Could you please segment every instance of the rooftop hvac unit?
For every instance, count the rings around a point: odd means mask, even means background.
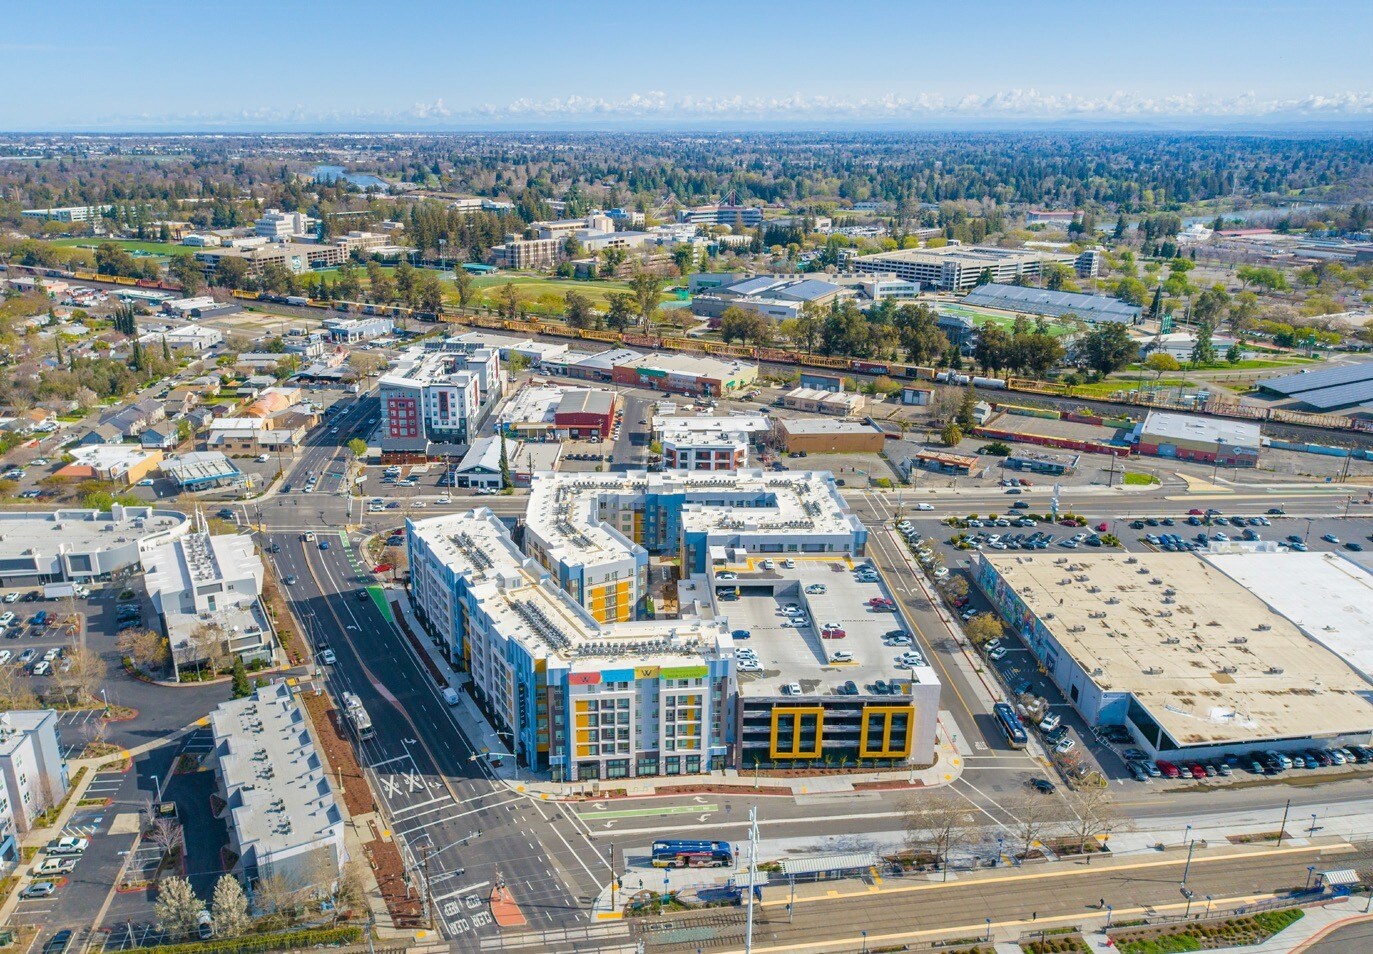
[[[1271,630],[1271,625],[1266,623],[1257,625],[1255,630],[1262,631],[1267,631]]]
[[[1152,666],[1142,671],[1146,675],[1160,675],[1164,672],[1160,667]]]
[[[1230,642],[1237,645],[1247,644],[1247,637],[1241,636],[1236,636],[1231,639]]]
[[[1164,641],[1164,645],[1175,645],[1180,643],[1180,638],[1176,636],[1168,636]]]
[[[1232,674],[1238,672],[1237,667],[1233,666],[1225,666],[1221,667],[1219,671],[1223,674]]]
[[[1268,674],[1275,675],[1279,675],[1284,673],[1284,669],[1280,667],[1272,666],[1264,671]]]

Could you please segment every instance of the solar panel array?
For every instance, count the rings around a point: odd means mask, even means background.
[[[1373,362],[1361,362],[1302,374],[1288,375],[1261,381],[1259,386],[1264,390],[1295,398],[1303,403],[1320,410],[1333,410],[1373,401]]]

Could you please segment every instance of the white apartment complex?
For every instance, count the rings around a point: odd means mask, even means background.
[[[770,432],[771,425],[762,413],[722,416],[658,416],[653,419],[653,430],[658,436],[662,449],[662,466],[664,470],[703,471],[736,471],[749,466],[749,448],[756,435]]]
[[[13,848],[12,840],[15,834],[31,830],[36,817],[49,808],[60,803],[69,788],[66,764],[62,760],[57,711],[50,709],[38,710],[12,710],[0,714],[0,775],[3,779],[3,790],[0,795],[0,857]]]

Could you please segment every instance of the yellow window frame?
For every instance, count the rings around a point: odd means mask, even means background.
[[[860,740],[860,758],[904,758],[910,755],[914,733],[915,710],[913,706],[892,706],[871,705],[863,707]],[[895,716],[903,713],[907,715],[907,729],[903,745],[899,748],[892,748],[891,743],[892,724]],[[869,731],[870,717],[874,715],[882,715],[882,733],[879,746],[874,747],[870,746]]]
[[[779,759],[820,758],[823,744],[823,732],[824,710],[823,706],[798,706],[796,707],[775,707],[772,711],[770,742],[770,758],[775,761]],[[792,736],[789,747],[785,749],[779,748],[779,724],[782,717],[787,715],[793,716]],[[803,721],[806,717],[813,717],[815,722],[815,738],[813,748],[808,750],[801,748]]]

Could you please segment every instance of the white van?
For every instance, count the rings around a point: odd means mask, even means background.
[[[459,702],[459,697],[457,692],[451,687],[445,687],[442,691],[442,695],[446,704],[450,706],[456,706]]]

